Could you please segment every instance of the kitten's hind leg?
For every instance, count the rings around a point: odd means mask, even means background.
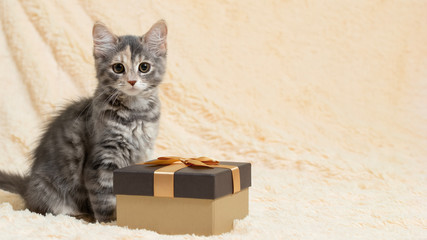
[[[63,193],[58,189],[50,182],[42,178],[34,176],[31,176],[28,189],[24,197],[26,204],[27,208],[31,211],[43,214],[50,213],[57,215],[61,214],[72,215],[76,215],[81,214],[76,206],[67,196],[68,193]]]

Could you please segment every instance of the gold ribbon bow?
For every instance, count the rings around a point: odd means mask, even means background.
[[[173,157],[160,157],[155,160],[153,160],[142,164],[159,165],[165,165],[167,166],[157,169],[154,173],[154,196],[161,197],[174,197],[174,173],[182,168],[196,166],[200,167],[215,168],[227,168],[232,171],[233,189],[233,193],[240,192],[240,172],[238,166],[226,165],[220,165],[218,161],[206,157],[190,158],[186,158],[171,156]]]
[[[169,157],[160,157],[155,160],[143,163],[146,164],[165,165],[169,165],[180,161],[186,165],[187,166],[196,166],[213,168],[209,165],[218,165],[219,162],[214,160],[207,157],[189,158],[185,158],[173,156]]]

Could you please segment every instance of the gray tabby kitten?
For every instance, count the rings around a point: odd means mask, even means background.
[[[98,82],[94,97],[73,103],[66,108],[49,124],[33,154],[34,159],[30,173],[25,176],[0,171],[0,188],[21,195],[24,199],[27,207],[32,211],[40,213],[65,214],[76,216],[83,215],[91,216],[101,222],[107,222],[115,219],[116,199],[112,192],[113,182],[113,170],[150,159],[158,129],[160,113],[160,103],[158,97],[158,86],[161,82],[165,71],[167,47],[166,39],[167,29],[165,22],[161,20],[153,25],[144,36],[117,36],[110,32],[106,26],[98,22],[93,27],[94,58]]]

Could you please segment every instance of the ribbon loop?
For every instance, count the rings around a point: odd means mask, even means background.
[[[210,168],[212,167],[208,165],[218,165],[219,163],[218,161],[211,159],[207,157],[189,158],[175,157],[177,156],[172,156],[168,157],[160,157],[155,160],[143,163],[146,164],[165,165],[169,165],[179,161],[188,166],[195,166],[206,167]]]

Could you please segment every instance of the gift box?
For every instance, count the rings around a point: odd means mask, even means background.
[[[143,164],[139,164],[119,169],[114,171],[114,191],[117,201],[117,225],[122,226],[152,230],[162,234],[181,234],[214,235],[223,233],[232,230],[234,220],[243,218],[248,215],[249,206],[248,201],[251,182],[251,164],[243,162],[219,162],[204,158],[191,158],[165,157]]]

